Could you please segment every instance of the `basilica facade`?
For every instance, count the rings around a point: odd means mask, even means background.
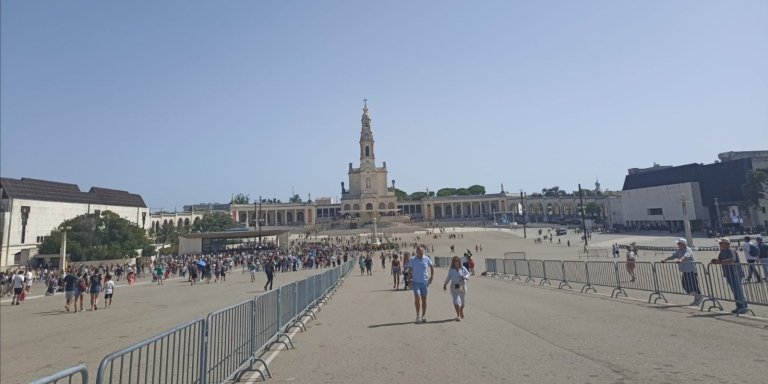
[[[369,220],[384,215],[395,215],[398,211],[394,179],[390,188],[388,184],[388,173],[385,161],[381,167],[376,167],[375,154],[375,142],[371,128],[371,118],[366,104],[363,109],[359,144],[360,160],[359,167],[354,167],[350,162],[348,172],[349,186],[348,190],[342,181],[341,213],[343,216],[354,217],[362,217]]]

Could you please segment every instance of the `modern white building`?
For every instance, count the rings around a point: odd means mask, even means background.
[[[0,268],[17,265],[25,265],[30,258],[37,254],[37,246],[56,228],[63,222],[83,214],[97,213],[109,210],[139,226],[148,229],[150,224],[149,211],[140,195],[118,190],[93,187],[87,192],[82,192],[77,185],[73,184],[26,178],[18,179],[0,178],[0,237],[2,241],[0,249]]]

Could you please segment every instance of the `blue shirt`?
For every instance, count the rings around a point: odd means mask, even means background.
[[[428,283],[429,278],[428,268],[433,265],[431,260],[428,255],[424,255],[423,258],[414,257],[410,259],[409,264],[410,269],[411,267],[413,282],[416,283]]]

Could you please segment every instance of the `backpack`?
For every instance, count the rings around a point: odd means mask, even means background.
[[[752,244],[748,244],[749,246],[749,250],[748,252],[749,256],[754,257],[758,257],[759,255],[759,251],[758,247]]]

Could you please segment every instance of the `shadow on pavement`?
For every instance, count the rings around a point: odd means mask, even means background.
[[[413,321],[409,321],[405,322],[389,323],[369,325],[368,328],[375,328],[391,326],[406,325],[418,325]],[[452,318],[450,319],[439,320],[433,321],[429,321],[428,322],[423,324],[436,324],[452,322],[457,322]]]

